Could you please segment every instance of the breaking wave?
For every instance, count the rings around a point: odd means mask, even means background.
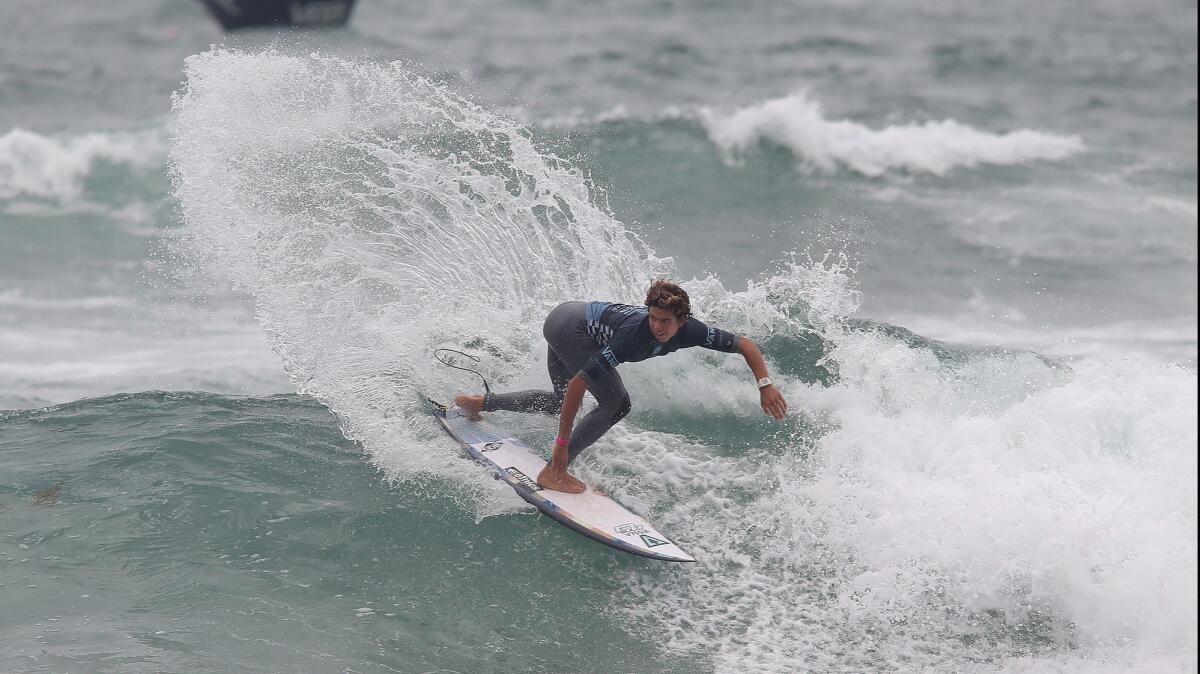
[[[852,260],[835,254],[820,258],[794,257],[735,293],[713,277],[684,282],[703,318],[760,341],[795,412],[783,426],[763,418],[741,362],[691,350],[629,369],[635,412],[583,457],[580,471],[678,536],[702,561],[687,569],[652,566],[622,569],[625,591],[613,600],[632,633],[651,634],[666,651],[703,653],[717,671],[1045,669],[1188,669],[1196,654],[1196,373],[1181,368],[1095,361],[1074,370],[1028,352],[960,348],[852,318],[861,301]],[[573,165],[536,149],[527,131],[394,64],[360,63],[321,56],[217,49],[187,60],[187,89],[175,99],[174,184],[186,225],[183,242],[198,263],[224,272],[255,297],[259,321],[298,389],[323,401],[391,479],[414,482],[431,475],[451,480],[461,503],[482,515],[522,507],[451,449],[424,411],[420,394],[447,395],[470,384],[429,364],[434,347],[463,348],[485,356],[485,374],[505,388],[543,381],[541,319],[560,300],[586,298],[637,301],[648,280],[673,268],[610,215],[601,192]],[[706,120],[719,143],[735,151],[760,138],[783,143],[820,168],[844,165],[863,174],[898,169],[939,173],[957,166],[1061,158],[1083,149],[1076,140],[1033,134],[988,135],[950,122],[878,131],[827,119],[801,97]],[[805,135],[822,128],[845,142],[810,147]],[[549,433],[550,420],[511,417],[531,434]]]

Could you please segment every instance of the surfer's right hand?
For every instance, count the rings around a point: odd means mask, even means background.
[[[582,493],[587,489],[585,484],[567,472],[566,467],[569,460],[569,453],[565,445],[556,444],[552,452],[552,459],[537,476],[537,483],[545,488],[568,493]]]
[[[554,471],[548,464],[539,474],[537,478],[537,483],[544,488],[562,492],[575,494],[584,492],[587,489],[585,484],[564,470],[562,471]]]

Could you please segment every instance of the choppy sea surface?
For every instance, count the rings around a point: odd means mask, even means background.
[[[127,672],[1197,672],[1197,5],[1184,2],[592,2],[409,3],[363,0],[344,30],[220,32],[198,3],[143,0],[115,3],[9,1],[0,7],[0,671]],[[429,416],[421,395],[446,398],[478,382],[431,360],[435,347],[469,350],[498,388],[544,384],[543,316],[565,299],[637,302],[652,277],[681,280],[702,319],[758,341],[793,412],[780,424],[760,413],[750,375],[738,358],[694,350],[622,368],[634,411],[579,460],[578,472],[660,525],[701,561],[692,565],[659,564],[601,547],[543,518],[463,456]],[[497,419],[540,446],[554,437],[554,418],[500,413]]]

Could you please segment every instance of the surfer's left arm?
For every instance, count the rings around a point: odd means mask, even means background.
[[[757,382],[769,377],[767,366],[759,348],[752,340],[744,336],[738,336],[735,348],[736,352],[742,355],[754,375]],[[759,388],[760,396],[760,404],[765,413],[778,420],[782,420],[787,412],[787,404],[782,394],[774,384],[768,384]]]

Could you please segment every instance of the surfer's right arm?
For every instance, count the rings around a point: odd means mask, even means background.
[[[577,373],[568,383],[561,409],[559,435],[554,444],[551,460],[537,477],[537,482],[544,487],[570,493],[581,493],[587,488],[582,482],[567,472],[567,465],[570,459],[568,442],[572,431],[574,419],[582,400],[583,394],[587,387],[587,380]]]
[[[558,437],[564,439],[569,439],[571,435],[575,418],[587,388],[587,380],[581,374],[577,374],[569,381],[564,397],[560,414],[560,423]],[[565,471],[569,456],[569,449],[567,445],[556,442],[552,457],[552,465],[559,464],[561,459],[561,468]]]

